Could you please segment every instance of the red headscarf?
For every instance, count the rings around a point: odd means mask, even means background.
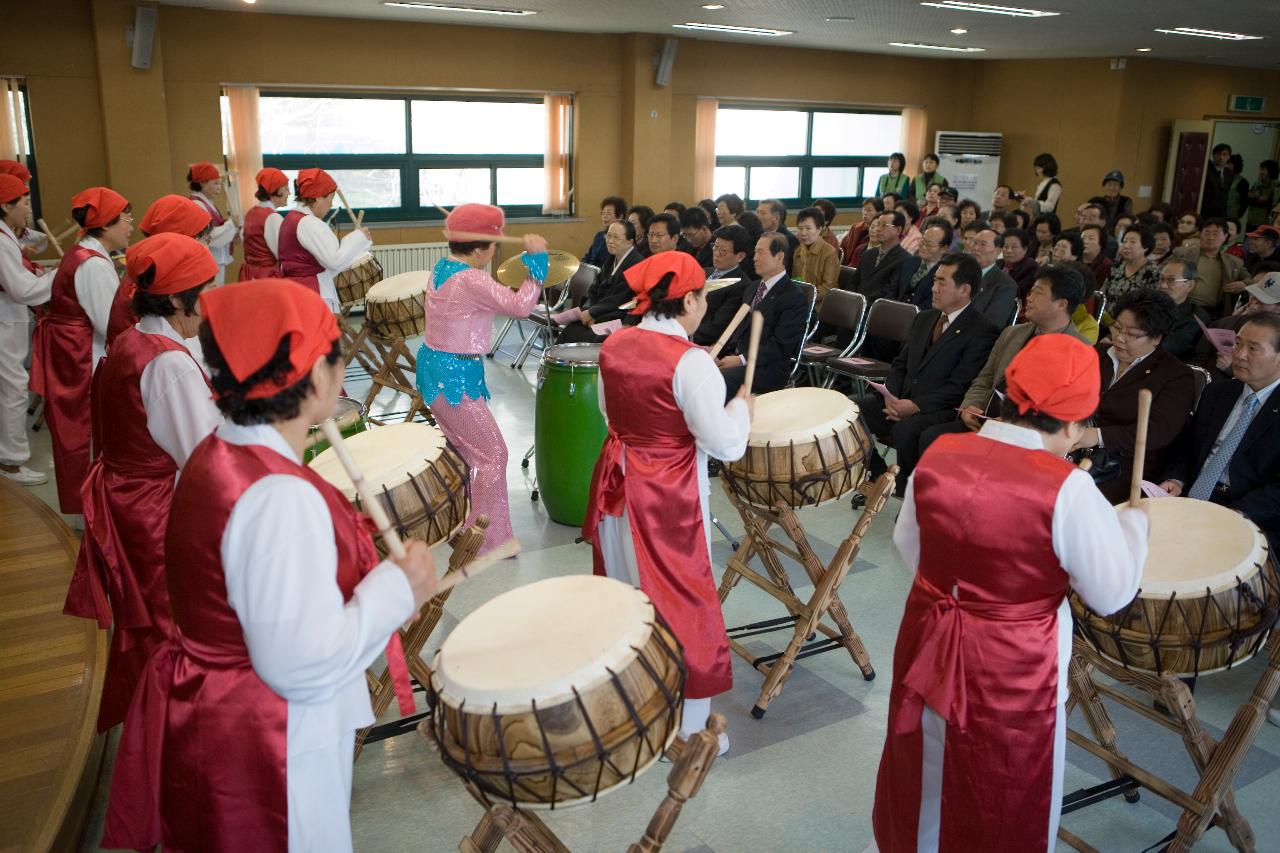
[[[469,203],[457,206],[447,216],[445,222],[446,238],[451,231],[496,237],[503,237],[504,214],[501,208],[484,204]]]
[[[25,184],[29,184],[31,178],[31,174],[28,168],[18,160],[0,160],[0,174],[12,175],[20,180]]]
[[[680,298],[686,294],[700,289],[706,284],[705,272],[693,257],[682,251],[675,250],[658,253],[624,271],[624,277],[630,287],[637,295],[637,304],[631,314],[644,314],[651,308],[650,291],[665,274],[674,273],[674,277],[669,286],[665,298],[669,299]]]
[[[175,233],[195,237],[204,231],[211,222],[211,216],[204,207],[188,198],[171,193],[158,199],[147,209],[139,228],[146,234]]]
[[[105,227],[122,214],[129,203],[123,196],[108,187],[94,187],[82,191],[74,196],[71,201],[72,210],[87,208],[83,228],[88,229]]]
[[[189,181],[200,183],[219,180],[221,178],[221,174],[215,165],[208,162],[203,161],[197,163],[191,164],[188,171]]]
[[[167,295],[180,293],[210,281],[217,275],[218,266],[207,246],[188,236],[176,233],[161,233],[142,239],[126,251],[126,270],[135,281],[153,267],[156,273],[149,286],[140,289],[155,295]]]
[[[1098,408],[1100,397],[1100,374],[1097,355],[1093,348],[1074,337],[1064,334],[1037,335],[1014,357],[1005,371],[1008,398],[1016,404],[1020,413],[1036,412],[1066,422],[1077,422],[1089,418]]]
[[[296,182],[298,197],[315,199],[323,197],[335,192],[337,188],[336,182],[324,169],[314,168],[299,170]]]
[[[272,167],[265,167],[258,172],[255,179],[257,186],[269,194],[273,194],[281,188],[287,185],[288,179],[284,172],[279,169]]]
[[[265,366],[275,354],[282,340],[289,339],[289,372],[281,381],[265,380],[247,391],[245,396],[250,399],[267,398],[294,385],[309,373],[318,359],[330,352],[340,333],[334,317],[323,298],[306,287],[285,279],[268,278],[228,285],[203,292],[200,297],[201,311],[233,376],[241,382]]]
[[[0,173],[0,203],[11,203],[30,193],[29,187],[21,179],[11,174]]]

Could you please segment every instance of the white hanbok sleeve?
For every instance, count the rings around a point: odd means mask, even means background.
[[[279,258],[279,250],[278,245],[280,228],[283,222],[283,217],[277,212],[273,211],[264,222],[264,239],[273,255]]]
[[[236,237],[239,230],[235,223],[228,219],[222,225],[216,226],[210,231],[210,240],[209,244],[211,249],[228,248]]]
[[[893,541],[906,567],[914,575],[918,568],[920,553],[920,532],[914,502],[914,475],[907,482],[902,504],[893,533]]]
[[[326,269],[335,273],[342,272],[350,268],[357,258],[372,246],[371,239],[358,230],[346,234],[340,242],[331,230],[319,219],[313,215],[307,214],[298,222],[297,237],[302,246]]]
[[[54,271],[50,270],[40,275],[31,272],[22,264],[21,251],[11,240],[0,238],[0,285],[5,295],[14,302],[25,306],[38,305],[48,301],[54,277]]]
[[[140,390],[146,413],[148,430],[158,445],[182,468],[197,444],[212,432],[222,421],[200,368],[190,355],[176,351],[161,353],[147,365],[140,378]]]
[[[677,364],[673,379],[673,393],[699,449],[716,459],[731,461],[739,459],[744,454],[751,423],[746,401],[736,398],[724,404],[726,388],[723,376],[708,353],[700,348],[692,348],[684,353]]]
[[[1088,473],[1078,470],[1070,473],[1061,488],[1055,505],[1053,521],[1053,542],[1055,553],[1069,576],[1071,586],[1090,608],[1101,614],[1114,613],[1132,600],[1138,589],[1148,552],[1148,518],[1142,510],[1126,508],[1117,511],[1098,490]]]
[[[42,252],[49,246],[49,236],[38,230],[33,228],[25,228],[22,234],[19,238],[19,241],[24,248],[30,248],[37,252]]]
[[[74,283],[77,300],[88,316],[97,336],[105,338],[110,316],[111,307],[119,284],[119,278],[111,261],[95,256],[84,261],[76,270]]]
[[[393,631],[415,613],[412,589],[404,573],[395,564],[385,560],[361,580],[349,601],[344,603],[336,582],[337,554],[331,516],[323,497],[309,482],[291,475],[269,475],[250,486],[234,505],[221,545],[229,602],[241,623],[254,669],[273,691],[292,703],[324,704],[363,672],[380,654]]]

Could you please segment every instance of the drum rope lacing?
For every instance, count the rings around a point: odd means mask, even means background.
[[[457,464],[454,457],[462,458],[446,437],[441,454],[433,460],[421,459],[425,467],[420,475],[410,476],[408,480],[422,508],[421,515],[427,522],[426,542],[437,543],[447,538],[452,531],[448,529],[441,529],[438,519],[444,514],[445,509],[454,509],[458,496],[434,464],[442,461],[463,484],[464,506],[470,503],[470,484],[468,472]],[[382,501],[399,535],[404,536],[421,521],[418,511],[404,517],[392,497],[392,490],[382,483],[381,488]],[[440,491],[439,500],[433,501],[424,491],[417,478],[423,475],[434,478]],[[458,519],[462,524],[466,519]]]
[[[823,486],[830,486],[832,497],[840,497],[857,486],[859,482],[852,482],[856,465],[849,464],[850,457],[839,432],[833,429],[829,437],[835,442],[842,465],[829,466],[818,434],[812,436],[813,446],[818,456],[820,470],[812,473],[799,473],[796,467],[795,438],[787,441],[789,475],[785,489],[802,497],[800,506],[817,505],[823,501]],[[753,492],[764,486],[767,498],[763,504],[772,507],[780,501],[787,505],[792,505],[791,495],[785,493],[774,477],[773,453],[769,452],[777,446],[769,442],[765,444],[765,483],[753,482],[746,471],[740,477],[726,465],[721,471],[728,483],[747,502],[752,503]],[[869,442],[864,441],[856,420],[845,420],[854,436],[854,442],[861,452],[860,461],[870,458]]]

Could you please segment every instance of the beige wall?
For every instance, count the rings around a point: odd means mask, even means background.
[[[218,96],[221,83],[342,87],[426,87],[575,92],[576,104],[575,192],[583,222],[547,222],[512,230],[541,230],[557,245],[577,249],[597,230],[595,200],[614,191],[657,208],[671,199],[693,200],[694,115],[698,97],[923,109],[906,148],[912,172],[937,130],[995,131],[1005,133],[1004,181],[1032,190],[1031,160],[1042,151],[1054,152],[1061,164],[1067,206],[1091,196],[1107,169],[1123,169],[1131,196],[1142,183],[1160,190],[1171,121],[1221,115],[1229,92],[1262,94],[1280,108],[1280,74],[1133,58],[1125,71],[1110,71],[1108,60],[985,61],[896,57],[681,39],[669,88],[654,86],[651,58],[661,39],[647,34],[599,35],[216,11],[162,6],[151,71],[131,69],[122,31],[132,18],[133,0],[43,0],[38,4],[6,4],[3,22],[25,35],[7,46],[0,73],[25,75],[29,83],[46,218],[54,225],[68,220],[67,201],[82,186],[110,182],[142,207],[164,192],[183,190],[187,163],[220,156]],[[438,228],[390,227],[374,231],[380,244],[440,239]]]

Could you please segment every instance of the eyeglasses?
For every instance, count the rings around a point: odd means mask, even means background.
[[[1195,280],[1182,277],[1177,277],[1173,278],[1162,276],[1159,279],[1159,283],[1164,284],[1173,284],[1189,282]]]
[[[1128,340],[1138,340],[1149,337],[1147,334],[1139,329],[1133,328],[1133,329],[1116,325],[1113,325],[1110,330],[1112,339],[1121,338]]]

